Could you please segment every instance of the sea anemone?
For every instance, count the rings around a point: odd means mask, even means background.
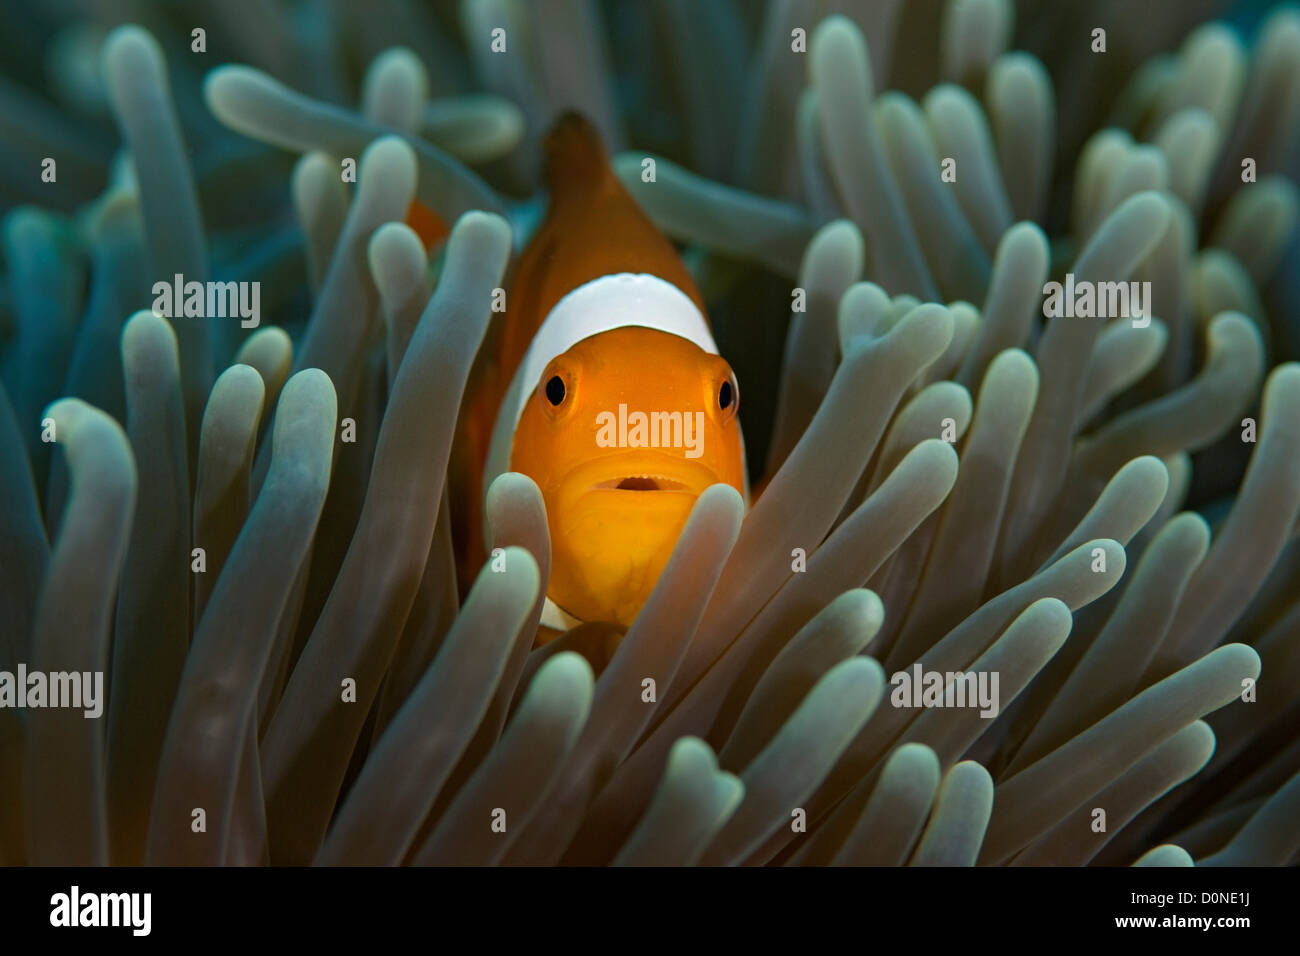
[[[0,799],[0,862],[35,864],[1288,864],[1300,853],[1300,427],[1296,149],[1300,128],[1300,12],[1283,6],[1256,23],[1205,23],[1216,3],[1165,3],[1159,27],[1117,3],[1069,5],[1003,0],[612,4],[503,0],[423,5],[387,0],[370,12],[262,3],[146,7],[143,25],[123,25],[106,4],[76,23],[9,12],[1,90],[5,205],[0,293],[0,670],[107,674],[103,722],[73,709],[0,707]],[[743,387],[755,503],[720,485],[702,493],[650,598],[627,631],[593,621],[536,644],[551,557],[543,499],[528,477],[503,474],[486,495],[491,569],[459,582],[446,484],[458,413],[497,289],[538,216],[538,135],[567,107],[588,114],[611,147],[624,185],[685,252]],[[155,313],[150,288],[172,278],[260,283],[262,325]],[[1150,283],[1152,307],[1099,318],[1044,315],[1047,282]],[[902,690],[910,673],[997,675],[1000,708],[919,706]],[[416,198],[455,227],[431,249],[405,219]]]

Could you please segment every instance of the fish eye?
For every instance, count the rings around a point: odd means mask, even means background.
[[[736,417],[739,401],[739,391],[735,375],[728,369],[721,382],[715,386],[714,401],[716,402],[715,414],[720,424]]]
[[[545,395],[552,406],[559,406],[564,400],[566,393],[565,385],[563,379],[558,375],[552,375],[545,384]]]

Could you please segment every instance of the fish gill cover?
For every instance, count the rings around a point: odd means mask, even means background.
[[[1290,6],[1025,0],[712,2],[214,2],[2,4],[0,362],[0,861],[11,864],[540,864],[1283,865],[1300,860],[1300,254],[1297,238],[1300,12]],[[483,573],[458,579],[451,489],[476,355],[501,315],[511,265],[540,220],[543,134],[565,109],[590,118],[628,191],[684,254],[742,394],[753,505],[723,484],[700,493],[649,598],[628,628],[591,621],[537,640],[553,557],[542,491],[525,474],[503,473],[486,493]]]

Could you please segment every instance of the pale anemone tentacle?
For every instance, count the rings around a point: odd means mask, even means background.
[[[1300,676],[1296,328],[1300,14],[1281,6],[1253,29],[1199,22],[1200,4],[1179,4],[1157,19],[1114,10],[1107,55],[1091,54],[1086,16],[1069,5],[947,0],[919,18],[902,2],[557,4],[553,15],[495,0],[438,9],[385,0],[381,17],[339,7],[310,40],[278,9],[257,24],[217,9],[208,58],[163,56],[190,41],[167,19],[109,34],[56,12],[45,87],[0,69],[4,160],[28,171],[57,156],[58,180],[7,176],[0,288],[0,666],[111,673],[104,725],[69,709],[1,708],[0,856],[5,863],[134,863],[143,858],[178,863],[391,863],[1288,865],[1300,860],[1295,685]],[[539,487],[514,473],[489,486],[485,542],[510,568],[458,582],[448,481],[471,362],[493,323],[492,296],[538,219],[541,134],[566,107],[593,115],[625,184],[695,275],[716,345],[740,380],[756,501],[747,515],[734,492],[706,493],[655,596],[628,630],[594,621],[532,647],[549,571],[549,528]],[[261,285],[261,324],[139,314],[177,274]],[[890,676],[999,672],[996,715],[893,698]],[[1092,318],[1043,310],[1047,282],[1151,283],[1138,311]],[[454,228],[448,240],[405,224],[415,200]],[[491,51],[493,27],[505,26],[512,56]],[[207,807],[207,831],[191,830],[194,805]]]
[[[120,579],[114,628],[117,636],[114,647],[106,758],[124,771],[110,780],[109,804],[114,820],[115,852],[139,862],[146,814],[139,809],[149,802],[177,689],[190,652],[191,615],[189,579],[192,575],[190,484],[185,443],[186,430],[177,339],[166,319],[144,310],[131,317],[122,333],[122,350],[127,402],[127,430],[140,476],[138,494],[149,503],[151,521],[134,523]]]

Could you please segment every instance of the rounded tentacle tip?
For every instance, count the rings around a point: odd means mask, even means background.
[[[327,408],[333,409],[336,401],[336,394],[333,382],[328,374],[320,368],[311,367],[299,371],[286,382],[280,394],[280,403],[285,406],[295,406],[301,404],[316,404],[325,403]],[[333,417],[332,411],[329,417]]]
[[[399,135],[383,135],[371,141],[362,152],[358,169],[358,179],[359,201],[364,202],[369,194],[381,189],[386,193],[400,193],[409,197],[414,194],[417,180],[417,161],[415,153],[410,144]]]
[[[266,387],[261,375],[255,368],[249,365],[237,362],[228,367],[217,376],[208,398],[208,408],[220,405],[227,399],[244,399],[259,412],[265,396]]]
[[[535,481],[527,475],[519,472],[504,472],[494,478],[490,484],[487,493],[488,501],[492,502],[498,499],[523,497],[541,500],[541,493]]]
[[[172,333],[174,340],[174,331],[170,322],[166,316],[151,309],[142,309],[134,312],[128,319],[123,327],[122,337],[124,349],[137,347],[151,337]]]
[[[837,13],[825,18],[814,28],[810,41],[810,51],[815,58],[820,54],[848,52],[855,55],[859,50],[865,55],[867,51],[867,43],[861,31],[850,17]]]
[[[1195,863],[1192,856],[1185,849],[1173,844],[1163,844],[1151,849],[1132,864],[1135,867],[1194,867]]]
[[[246,132],[242,116],[247,104],[258,99],[269,90],[276,89],[279,84],[271,77],[256,68],[243,64],[222,64],[210,70],[202,81],[202,94],[207,107],[219,121],[234,131]]]
[[[710,509],[729,510],[739,515],[744,513],[744,502],[741,493],[732,486],[725,483],[716,483],[706,488],[699,496],[696,507],[701,507]]]
[[[80,469],[79,462],[93,461],[94,467],[90,469],[99,493],[104,500],[121,499],[133,503],[137,479],[135,457],[125,431],[114,417],[78,398],[66,397],[58,399],[46,406],[41,416],[43,426],[50,423],[52,441],[66,446],[69,464],[74,474]]]
[[[595,678],[591,665],[586,658],[576,652],[567,650],[556,653],[545,661],[539,668],[533,679],[534,686],[545,686],[560,694],[564,699],[574,699],[589,696],[594,686]]]
[[[449,242],[459,244],[465,242],[468,237],[482,237],[497,244],[504,244],[508,250],[512,237],[510,223],[498,213],[482,210],[472,210],[461,215],[453,226]]]
[[[535,597],[540,587],[540,568],[532,553],[525,548],[515,545],[509,545],[501,550],[502,554],[497,557],[489,557],[485,570],[488,580],[503,575],[516,582],[527,593]],[[494,562],[500,560],[500,565],[494,567]],[[481,581],[486,575],[480,575]]]
[[[860,633],[873,634],[879,630],[885,619],[887,613],[882,600],[875,591],[865,588],[856,588],[845,592],[836,599],[836,603],[851,616],[852,628]]]
[[[1035,618],[1040,620],[1045,630],[1064,634],[1068,634],[1073,625],[1073,615],[1068,605],[1058,598],[1049,596],[1041,598],[1033,602],[1023,613],[1026,615],[1033,614]]]
[[[1161,191],[1148,189],[1137,192],[1123,200],[1117,208],[1115,213],[1150,221],[1155,227],[1152,232],[1163,233],[1174,214],[1174,206],[1169,196]]]
[[[373,272],[377,275],[383,271],[380,267],[387,262],[404,258],[424,258],[424,247],[418,234],[407,223],[394,221],[385,223],[378,228],[371,237],[367,247],[367,255]]]
[[[163,71],[164,60],[161,47],[149,31],[137,24],[124,24],[115,28],[105,37],[102,48],[102,60],[110,87],[123,79],[125,71],[137,71],[144,69],[159,73]]]
[[[1242,643],[1227,643],[1213,650],[1208,656],[1216,657],[1224,668],[1244,678],[1257,679],[1262,671],[1262,662],[1258,652],[1254,648]]]

